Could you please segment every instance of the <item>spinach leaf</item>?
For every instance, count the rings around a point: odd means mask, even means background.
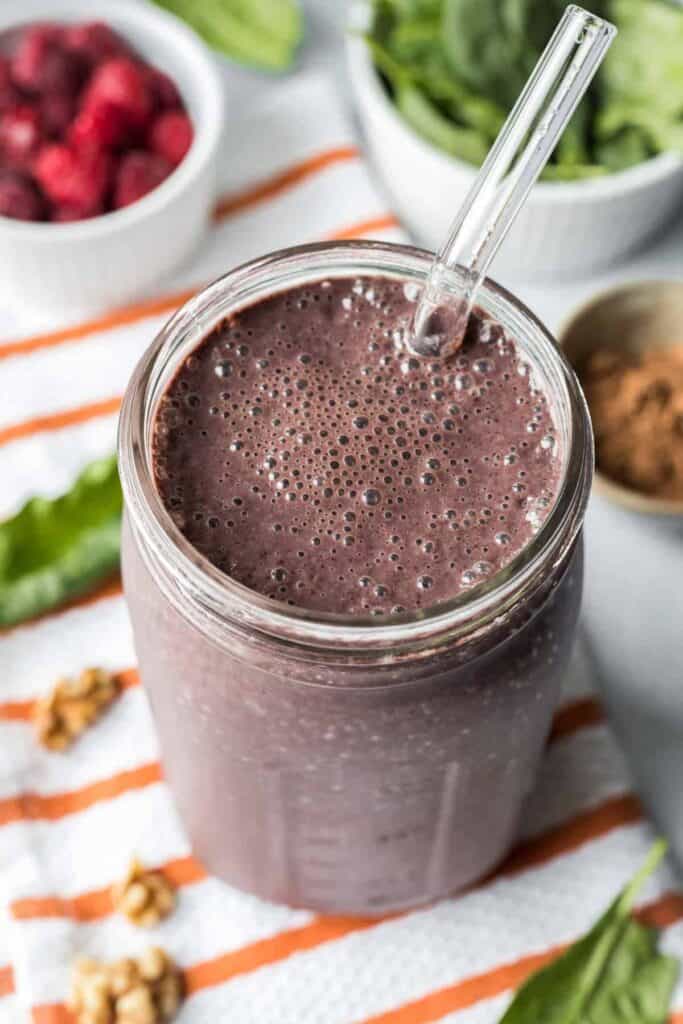
[[[419,20],[423,18],[438,17],[441,9],[442,0],[378,0],[378,2],[383,3],[387,9],[396,19],[405,20]]]
[[[548,163],[541,174],[541,180],[563,182],[582,180],[588,178],[601,177],[609,173],[607,167],[601,164],[581,163]]]
[[[273,71],[284,70],[290,66],[302,35],[302,15],[298,0],[154,0],[157,4],[184,20],[213,48],[240,62]]]
[[[0,626],[12,625],[41,613],[89,590],[116,570],[119,563],[122,495],[114,456],[93,462],[83,471],[69,491],[55,499],[33,498],[13,517],[0,524]]]
[[[373,25],[369,36],[400,69],[401,87],[385,72],[395,104],[409,123],[427,139],[447,152],[477,164],[490,146],[566,7],[566,0],[373,0]],[[683,7],[672,0],[589,0],[587,6],[595,13],[616,22],[619,32],[603,66],[571,120],[542,175],[549,181],[577,180],[623,170],[668,149],[683,153]]]
[[[474,129],[480,133],[489,144],[494,141],[505,119],[505,112],[501,107],[484,97],[478,96],[451,74],[441,50],[434,48],[412,73],[413,80],[439,108],[455,122]]]
[[[679,970],[678,962],[672,957],[658,954],[656,950],[656,933],[634,921],[630,921],[609,966],[609,976],[604,979],[603,987],[595,993],[586,1024],[664,1024]]]
[[[602,103],[595,120],[595,157],[611,171],[617,171],[637,164],[659,152],[672,150],[683,154],[683,9],[661,1],[612,0],[612,17],[618,22],[619,32],[614,44],[615,52],[609,52],[600,73]]]
[[[395,60],[392,54],[380,44],[369,38],[368,43],[372,51],[376,65],[391,85],[395,104],[398,110],[415,131],[442,150],[470,163],[480,163],[486,155],[487,145],[480,132],[458,125],[442,113],[437,104],[432,101],[425,90],[413,78],[409,69]]]
[[[611,13],[619,28],[619,32],[600,72],[603,97],[603,108],[597,120],[596,128],[599,138],[605,140],[625,128],[639,128],[655,150],[673,149],[683,152],[683,10],[680,5],[667,3],[662,0],[611,0]]]
[[[444,0],[443,10],[442,35],[444,51],[454,74],[478,94],[503,105],[506,110],[510,108],[518,93],[519,75],[516,40],[507,36],[503,29],[499,0]]]
[[[571,120],[565,129],[556,147],[555,154],[558,165],[566,164],[572,166],[590,164],[591,158],[588,142],[592,112],[587,102],[580,104]]]
[[[657,952],[656,933],[631,917],[634,900],[645,879],[654,869],[666,850],[665,842],[658,842],[653,848],[644,865],[588,933],[554,962],[534,975],[522,986],[502,1019],[501,1024],[602,1024],[665,1024],[671,996],[678,974],[678,961]]]
[[[396,106],[407,122],[420,134],[429,141],[449,154],[469,163],[480,164],[484,160],[488,147],[486,141],[479,132],[457,125],[450,119],[444,116],[423,91],[413,84],[405,82],[398,86],[395,95]]]
[[[399,22],[395,27],[392,34],[392,48],[395,54],[405,60],[429,60],[433,52],[434,46],[439,36],[441,20],[437,11],[436,16],[432,15]]]
[[[443,0],[443,44],[453,71],[480,94],[510,110],[516,100],[566,7],[565,0]],[[589,5],[593,10],[600,4],[598,0]]]
[[[649,143],[646,134],[639,128],[627,126],[612,137],[596,143],[595,150],[597,159],[608,171],[619,171],[635,165],[641,162],[654,154],[655,150]]]

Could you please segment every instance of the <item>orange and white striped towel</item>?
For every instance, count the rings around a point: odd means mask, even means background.
[[[189,996],[178,1018],[181,1024],[421,1024],[435,1021],[492,1024],[524,976],[583,932],[643,859],[652,837],[598,704],[587,691],[586,673],[580,665],[558,716],[519,845],[497,876],[462,896],[383,921],[331,918],[262,903],[209,877],[192,857],[165,784],[149,708],[137,677],[126,610],[119,585],[109,585],[87,600],[0,635],[0,978],[0,1021],[65,1024],[69,962],[78,952],[106,958],[136,953],[151,940],[112,911],[108,886],[122,876],[132,854],[164,871],[181,888],[178,909],[152,936],[183,966]],[[0,515],[10,514],[32,493],[56,494],[69,486],[84,463],[113,449],[118,403],[135,360],[182,296],[239,261],[280,246],[314,239],[358,236],[401,237],[395,221],[375,191],[334,93],[323,79],[307,77],[289,84],[230,135],[240,142],[226,151],[223,185],[211,238],[194,264],[163,295],[123,312],[52,333],[0,341]],[[60,676],[93,664],[121,672],[125,690],[112,709],[67,755],[53,755],[35,746],[28,724],[31,702]],[[673,876],[663,868],[643,893],[643,914],[666,929],[665,947],[683,956],[683,898],[675,893]]]

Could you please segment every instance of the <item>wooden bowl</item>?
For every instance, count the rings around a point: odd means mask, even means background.
[[[658,348],[665,348],[683,343],[683,281],[650,281],[624,285],[599,294],[575,311],[558,331],[558,341],[580,378],[580,369],[587,355],[595,348],[617,348],[637,353]],[[597,468],[595,476],[595,488],[597,492],[627,508],[638,512],[661,516],[683,516],[683,501],[653,497],[627,487],[605,475]]]

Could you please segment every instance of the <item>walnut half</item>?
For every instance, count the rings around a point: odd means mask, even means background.
[[[79,957],[72,967],[71,989],[68,1007],[75,1015],[77,1024],[163,1024],[175,1015],[182,1001],[183,989],[180,973],[165,951],[152,946],[137,959],[127,958],[107,964],[87,957]]]
[[[100,717],[116,698],[120,690],[120,684],[115,676],[99,668],[84,669],[77,678],[58,680],[50,694],[38,700],[33,709],[32,717],[37,740],[51,751],[64,751],[90,726]]]
[[[157,872],[146,870],[137,859],[133,859],[124,878],[112,887],[111,893],[114,909],[123,914],[134,924],[141,927],[153,927],[174,910],[176,902],[175,890],[163,875]]]

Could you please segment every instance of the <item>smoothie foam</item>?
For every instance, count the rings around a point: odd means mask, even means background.
[[[548,401],[512,340],[480,311],[472,317],[463,349],[447,363],[419,360],[406,353],[404,335],[415,308],[414,286],[386,277],[325,279],[272,295],[234,313],[185,358],[160,401],[155,422],[153,452],[156,483],[164,504],[187,539],[218,568],[244,585],[270,597],[310,610],[380,616],[423,608],[451,598],[496,573],[526,546],[554,503],[561,476],[561,454]]]

